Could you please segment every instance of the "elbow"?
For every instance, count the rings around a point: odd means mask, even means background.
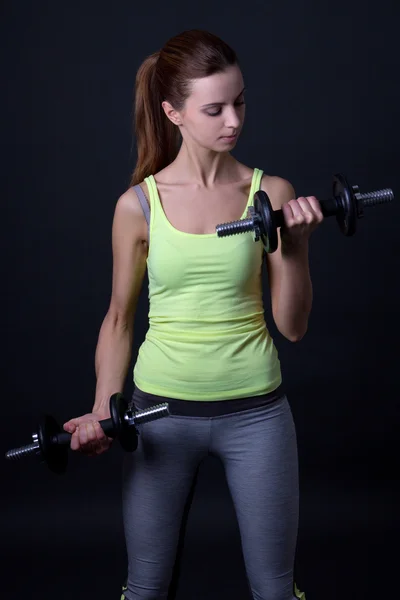
[[[307,323],[304,327],[300,328],[301,327],[292,328],[282,327],[278,327],[279,332],[289,341],[293,343],[298,343],[303,339],[306,334],[308,329]]]
[[[306,331],[302,333],[291,334],[293,335],[288,335],[284,336],[291,342],[294,343],[299,342],[302,340],[306,333]]]
[[[307,332],[310,311],[303,310],[295,313],[287,311],[277,309],[272,311],[275,324],[279,332],[289,341],[294,343],[299,342],[303,339]]]
[[[300,327],[293,330],[287,337],[289,341],[294,343],[299,342],[303,339],[307,332],[308,328],[308,323],[309,322],[305,323],[303,327]]]

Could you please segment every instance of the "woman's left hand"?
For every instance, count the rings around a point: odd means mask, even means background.
[[[282,210],[284,218],[284,225],[281,229],[281,235],[282,245],[286,248],[294,248],[303,246],[308,240],[311,234],[324,219],[319,202],[315,196],[309,196],[291,200],[282,205]]]

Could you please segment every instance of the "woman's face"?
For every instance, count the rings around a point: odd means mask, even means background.
[[[244,91],[244,84],[241,70],[236,64],[228,68],[223,72],[193,81],[191,95],[187,98],[183,110],[179,112],[173,111],[175,118],[173,122],[178,124],[184,141],[190,145],[196,144],[204,148],[219,152],[230,151],[235,144],[243,126],[245,114]],[[225,136],[237,135],[234,140],[228,140]]]

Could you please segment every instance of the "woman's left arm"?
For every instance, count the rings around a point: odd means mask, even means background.
[[[291,184],[283,178],[264,176],[260,188],[268,194],[273,210],[282,209],[284,217],[284,225],[280,230],[278,246],[276,252],[267,255],[267,265],[273,317],[276,325],[281,334],[289,340],[295,342],[302,339],[308,329],[308,321],[312,306],[313,293],[309,267],[309,238],[311,234],[324,218],[318,200],[313,196],[295,198],[295,192]]]

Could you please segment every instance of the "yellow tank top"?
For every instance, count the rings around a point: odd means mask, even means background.
[[[261,241],[255,242],[251,232],[219,239],[218,234],[191,234],[175,229],[165,215],[159,196],[155,180],[153,174],[145,179],[148,187],[150,204],[149,249],[147,264],[149,284],[149,328],[139,349],[134,371],[134,384],[144,392],[184,400],[224,400],[265,394],[275,390],[282,382],[280,363],[276,348],[266,326],[262,296],[262,264],[264,253]],[[255,193],[259,189],[263,172],[259,169],[254,169],[248,202],[241,218],[245,218]]]

